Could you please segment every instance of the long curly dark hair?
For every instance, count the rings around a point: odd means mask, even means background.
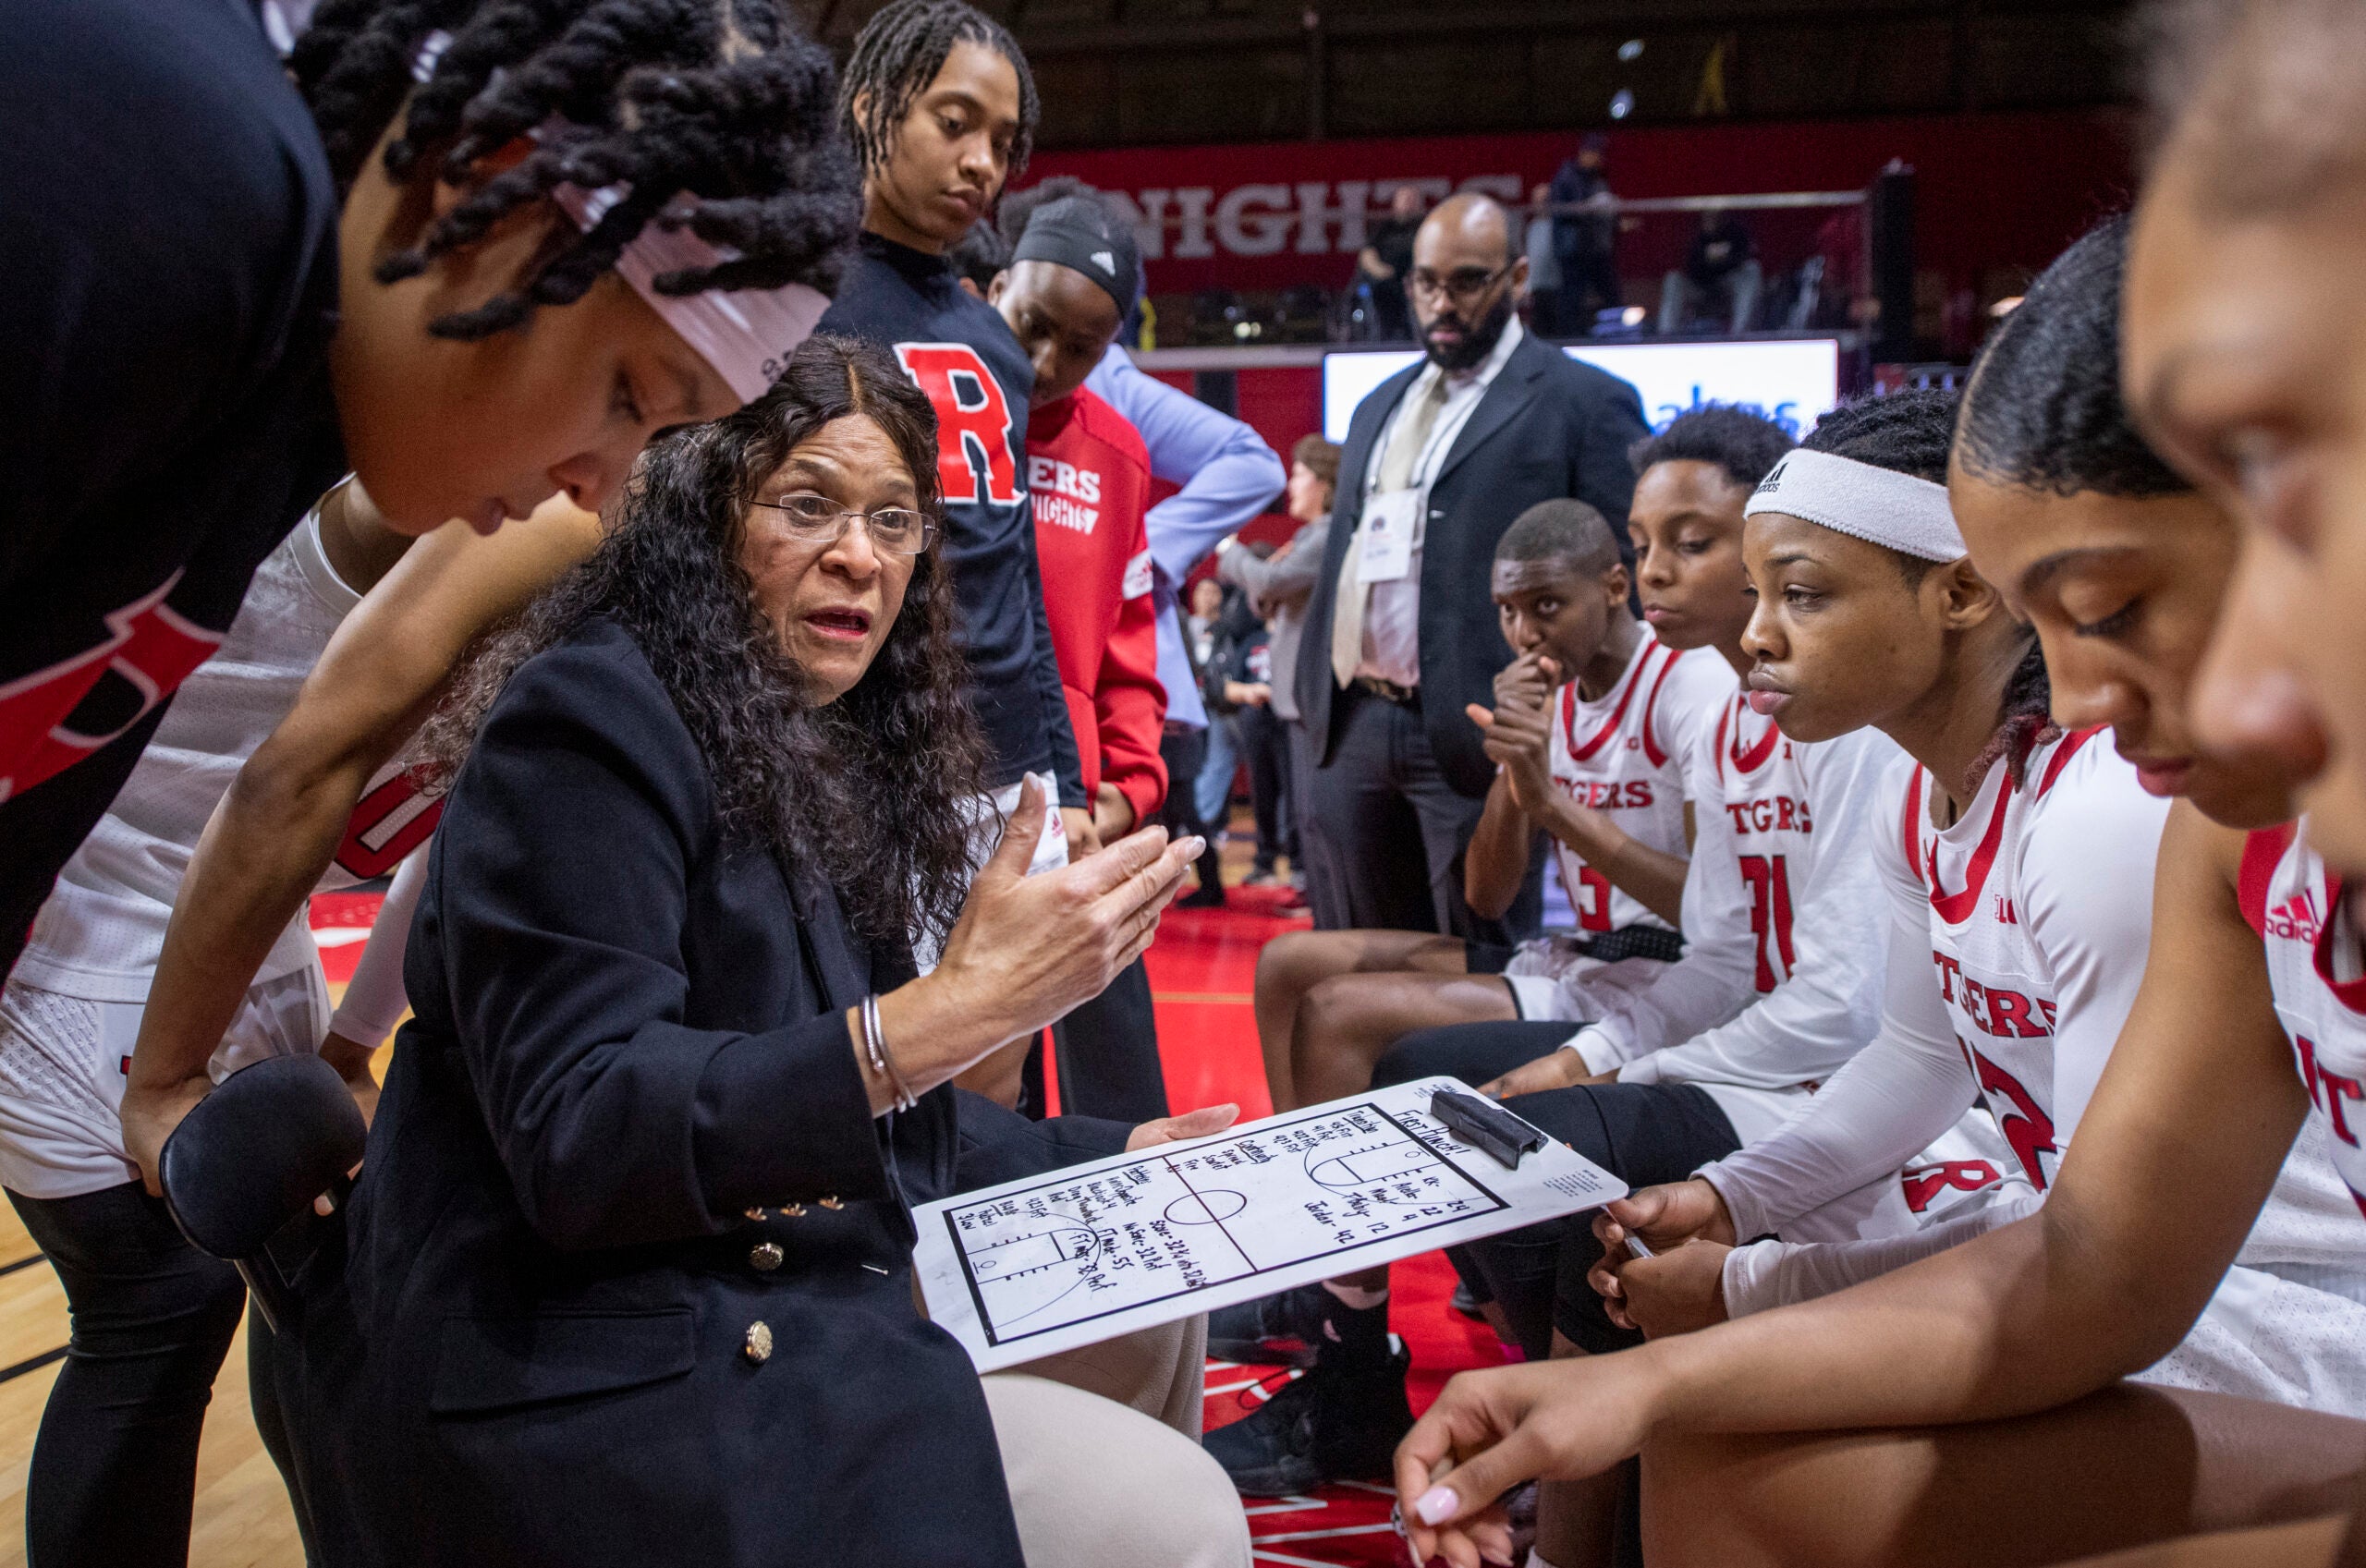
[[[900,612],[865,676],[834,704],[813,706],[801,671],[755,607],[739,557],[748,510],[759,487],[803,440],[839,417],[866,416],[888,436],[910,471],[922,512],[941,518],[933,410],[880,348],[825,334],[802,344],[769,393],[726,419],[664,433],[647,448],[601,548],[480,650],[421,733],[414,769],[430,784],[456,772],[482,718],[519,667],[596,616],[611,617],[629,634],[667,691],[706,760],[727,836],[779,854],[794,874],[831,883],[863,937],[883,943],[949,932],[970,880],[970,836],[962,802],[982,790],[985,747],[965,695],[966,667],[953,641],[954,592],[937,544],[916,559]]]

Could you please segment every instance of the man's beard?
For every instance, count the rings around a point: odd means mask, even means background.
[[[1476,367],[1494,351],[1514,311],[1513,291],[1506,289],[1483,317],[1465,330],[1459,343],[1444,348],[1430,339],[1426,328],[1423,334],[1424,349],[1429,359],[1445,371],[1461,371]]]

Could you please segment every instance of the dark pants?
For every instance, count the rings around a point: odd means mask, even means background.
[[[1326,829],[1313,804],[1314,777],[1317,772],[1315,745],[1311,730],[1302,720],[1291,720],[1287,724],[1291,753],[1290,786],[1296,824],[1296,847],[1292,853],[1293,868],[1304,873],[1304,897],[1318,930],[1346,929],[1347,895]]]
[[[1168,769],[1169,787],[1160,818],[1172,838],[1198,833],[1207,845],[1196,866],[1201,890],[1219,888],[1221,865],[1214,830],[1224,824],[1205,824],[1197,815],[1192,786],[1206,758],[1207,743],[1205,732],[1198,729],[1179,729],[1168,731],[1162,738],[1161,755]]]
[[[1248,707],[1238,714],[1238,730],[1245,761],[1248,767],[1258,840],[1254,860],[1256,870],[1272,873],[1278,856],[1287,855],[1295,867],[1298,854],[1289,843],[1290,814],[1288,808],[1288,738],[1284,723],[1263,707]]]
[[[1117,975],[1101,995],[1077,1007],[1052,1027],[1062,1112],[1135,1123],[1169,1115],[1151,990],[1144,962],[1139,958]],[[1040,1038],[1023,1070],[1020,1109],[1040,1120],[1045,1105]]]
[[[1334,695],[1345,711],[1335,719],[1336,739],[1331,761],[1314,771],[1311,818],[1323,825],[1335,868],[1341,906],[1327,913],[1316,905],[1317,925],[1323,929],[1392,929],[1435,932],[1507,946],[1536,935],[1541,923],[1543,857],[1532,854],[1518,893],[1504,917],[1492,920],[1475,916],[1463,898],[1464,856],[1483,808],[1483,797],[1464,796],[1448,783],[1433,755],[1417,701],[1400,704],[1352,686]]]
[[[61,1200],[7,1196],[58,1276],[68,1300],[70,1347],[44,1409],[28,1476],[25,1513],[29,1568],[181,1568],[187,1560],[198,1447],[211,1390],[245,1307],[248,1293],[232,1265],[203,1256],[183,1240],[163,1205],[136,1182]]]
[[[1687,1179],[1701,1165],[1731,1154],[1740,1146],[1728,1119],[1703,1090],[1690,1084],[1614,1084],[1576,1087],[1514,1098],[1506,1107],[1636,1188]],[[1554,1328],[1591,1355],[1640,1344],[1641,1335],[1613,1324],[1585,1276],[1601,1256],[1589,1211],[1469,1243],[1457,1250],[1458,1266],[1474,1267],[1531,1360],[1547,1357]],[[1556,1048],[1575,1031],[1567,1023],[1498,1022],[1415,1031],[1402,1039],[1377,1064],[1373,1082],[1381,1086],[1445,1074],[1478,1087]]]

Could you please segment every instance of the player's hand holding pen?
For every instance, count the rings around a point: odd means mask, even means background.
[[[1695,1178],[1644,1188],[1605,1207],[1594,1219],[1592,1230],[1605,1250],[1587,1277],[1616,1323],[1653,1335],[1686,1331],[1725,1319],[1721,1260],[1737,1242],[1731,1217],[1714,1184]],[[1635,1284],[1640,1318],[1634,1316],[1628,1299],[1629,1276]]]
[[[1065,868],[1030,877],[1026,871],[1043,829],[1044,805],[1041,785],[1029,781],[996,851],[978,874],[934,970],[878,998],[877,1015],[893,1076],[872,1068],[860,1009],[849,1010],[849,1027],[875,1112],[890,1107],[900,1090],[916,1096],[956,1076],[1002,1045],[1038,1030],[1099,993],[1148,946],[1189,866],[1204,846],[1197,836],[1170,843],[1163,827],[1146,827]]]

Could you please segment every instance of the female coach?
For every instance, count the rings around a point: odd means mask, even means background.
[[[1054,874],[1022,876],[1043,810],[1023,811],[968,895],[968,818],[984,753],[951,639],[952,589],[934,546],[939,504],[930,405],[881,351],[825,335],[800,347],[774,390],[735,416],[654,443],[601,550],[485,653],[425,735],[431,760],[465,752],[436,837],[407,964],[412,1002],[341,1238],[347,1256],[315,1258],[302,1332],[278,1369],[324,1560],[348,1563],[763,1564],[813,1562],[1016,1565],[1027,1562],[1246,1564],[1246,1528],[1221,1475],[1189,1439],[1115,1402],[1022,1377],[979,1380],[958,1345],[915,1310],[909,1206],[961,1189],[1227,1124],[1230,1107],[1128,1127],[1076,1118],[1032,1124],[949,1086],[955,1074],[1091,996],[1145,946],[1196,845],[1146,831]],[[942,935],[940,966],[915,979],[907,933]],[[1122,1533],[1067,1545],[1078,1520]]]

